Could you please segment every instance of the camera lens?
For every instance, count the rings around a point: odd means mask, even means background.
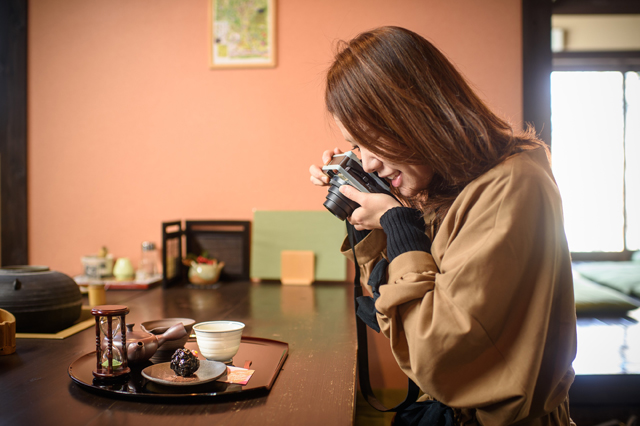
[[[351,215],[356,208],[360,207],[359,204],[351,200],[339,192],[339,187],[347,183],[342,179],[337,176],[333,176],[330,181],[330,185],[326,199],[323,205],[334,215],[341,220],[344,220]]]

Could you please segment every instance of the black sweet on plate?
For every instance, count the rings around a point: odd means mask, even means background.
[[[199,369],[200,363],[196,355],[190,350],[185,348],[182,348],[175,351],[171,358],[170,364],[170,368],[178,375],[183,377],[187,377],[192,375]]]

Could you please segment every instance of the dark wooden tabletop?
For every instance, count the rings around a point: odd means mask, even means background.
[[[31,339],[18,339],[16,353],[0,357],[0,425],[138,425],[143,426],[182,425],[351,425],[354,418],[356,355],[356,339],[351,286],[347,284],[315,284],[311,286],[284,286],[278,283],[223,283],[215,289],[174,288],[137,291],[107,291],[107,304],[124,304],[131,309],[125,321],[136,324],[160,318],[185,317],[201,321],[224,319],[243,321],[246,325],[243,335],[283,341],[289,344],[288,357],[271,390],[242,398],[220,398],[212,397],[192,401],[181,398],[177,403],[171,400],[142,401],[97,394],[73,382],[66,371],[74,360],[95,349],[95,332],[93,326],[63,340]]]

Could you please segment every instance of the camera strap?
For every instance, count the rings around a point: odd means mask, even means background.
[[[357,338],[357,354],[359,382],[361,391],[366,401],[375,409],[382,412],[397,412],[402,411],[417,400],[420,388],[409,378],[407,396],[403,402],[392,408],[386,408],[375,396],[370,383],[368,357],[368,351],[367,328],[366,324],[356,314]],[[355,251],[355,242],[353,234],[353,225],[346,221],[348,237],[351,247],[353,255],[355,267],[354,290],[354,297],[355,311],[357,312],[358,305],[357,298],[363,295],[363,291],[360,279],[360,270]]]

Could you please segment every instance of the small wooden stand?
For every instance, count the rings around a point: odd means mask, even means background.
[[[313,251],[303,251],[283,250],[281,253],[281,280],[282,284],[291,285],[308,285],[312,284],[315,278],[315,256]]]

